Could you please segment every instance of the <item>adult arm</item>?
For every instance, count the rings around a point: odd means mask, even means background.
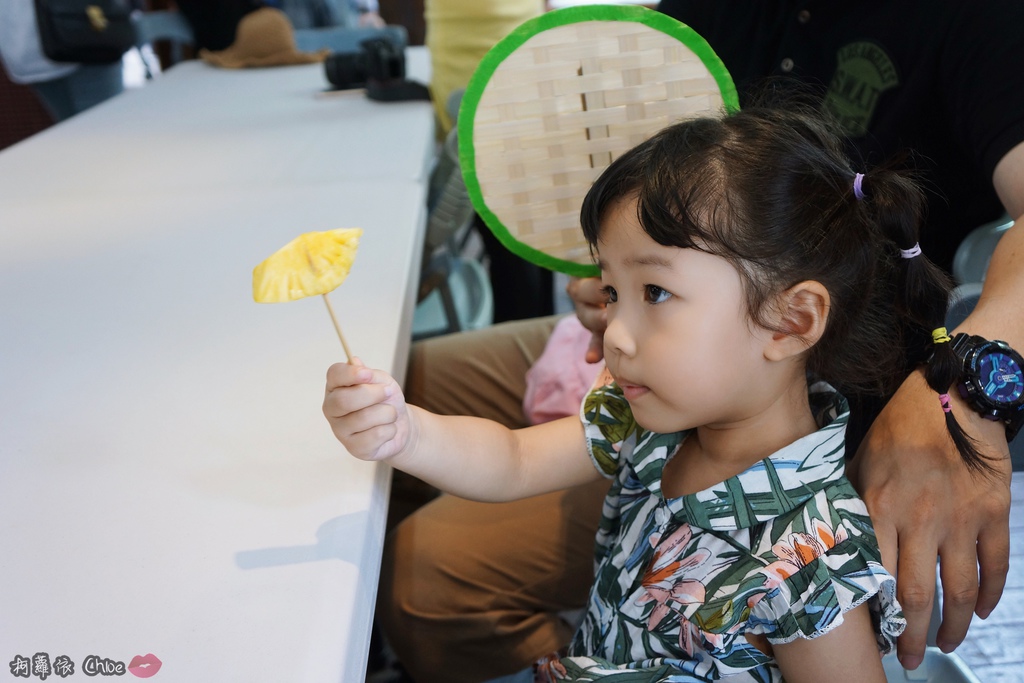
[[[881,545],[884,565],[897,576],[897,593],[909,623],[898,643],[899,658],[906,668],[916,668],[923,658],[934,594],[935,559],[939,558],[943,598],[942,621],[935,641],[943,651],[951,651],[964,640],[973,614],[986,619],[999,601],[1005,582],[1009,558],[1010,459],[1003,425],[982,419],[952,392],[955,416],[991,458],[995,472],[989,475],[968,472],[946,434],[938,400],[917,371],[908,378],[876,420],[850,465],[849,473],[868,506]],[[1016,225],[1005,233],[994,253],[977,307],[954,332],[967,332],[1006,341],[1018,349],[1024,349],[1024,142],[1005,155],[995,168],[993,183],[1008,213],[1017,218]]]

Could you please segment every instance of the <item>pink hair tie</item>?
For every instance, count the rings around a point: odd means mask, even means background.
[[[951,411],[950,397],[948,393],[944,393],[939,395],[940,404],[941,404],[943,412],[950,413]]]
[[[903,259],[910,259],[923,254],[919,243],[915,243],[915,245],[909,249],[900,249],[900,254]]]
[[[853,188],[855,196],[857,200],[863,200],[865,197],[862,187],[862,183],[865,177],[863,173],[856,173],[853,183]]]

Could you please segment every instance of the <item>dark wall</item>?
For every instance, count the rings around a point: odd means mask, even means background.
[[[424,9],[424,0],[378,0],[382,19],[387,23],[401,25],[407,29],[410,45],[424,45],[425,32]]]
[[[0,149],[10,146],[52,125],[52,119],[37,98],[31,88],[11,82],[2,68],[0,68]]]

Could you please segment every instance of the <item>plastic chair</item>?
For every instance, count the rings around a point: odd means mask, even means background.
[[[464,184],[458,159],[457,131],[453,129],[448,135],[432,174],[428,194],[428,218],[417,308],[414,313],[413,338],[418,339],[465,330],[476,329],[490,325],[493,320],[493,297],[487,271],[478,259],[464,256],[475,213]]]
[[[945,654],[936,647],[927,647],[922,664],[915,671],[908,671],[902,668],[894,652],[882,658],[884,670],[888,683],[904,683],[911,682],[934,683],[982,683],[961,658],[954,653]]]
[[[955,281],[961,284],[980,282],[984,281],[986,272],[996,245],[1004,233],[1014,224],[1009,217],[1005,216],[1001,219],[983,225],[975,229],[965,237],[959,246],[955,254],[952,268]]]
[[[341,52],[357,52],[361,51],[360,43],[366,39],[383,37],[389,39],[397,45],[404,47],[408,44],[408,35],[406,30],[403,26],[395,25],[389,25],[382,28],[332,27],[295,29],[294,34],[296,47],[299,51],[312,52],[326,48],[336,53]]]
[[[946,327],[951,330],[960,324],[971,312],[979,300],[983,286],[982,281],[974,281],[956,286],[951,294],[945,321]]]
[[[183,49],[185,45],[195,45],[195,37],[193,29],[186,19],[178,11],[166,10],[143,12],[133,12],[132,18],[136,34],[136,47],[140,48],[145,45],[161,41],[166,41],[170,43],[170,55],[171,65],[183,60]],[[153,74],[149,72],[147,64],[147,78],[152,78]]]

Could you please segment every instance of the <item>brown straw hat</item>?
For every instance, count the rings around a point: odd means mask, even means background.
[[[264,6],[244,16],[238,24],[235,41],[226,49],[215,52],[203,49],[198,53],[201,59],[215,66],[229,68],[260,67],[317,63],[324,60],[330,51],[325,49],[313,53],[301,52],[296,49],[293,27],[286,14],[278,9]]]

